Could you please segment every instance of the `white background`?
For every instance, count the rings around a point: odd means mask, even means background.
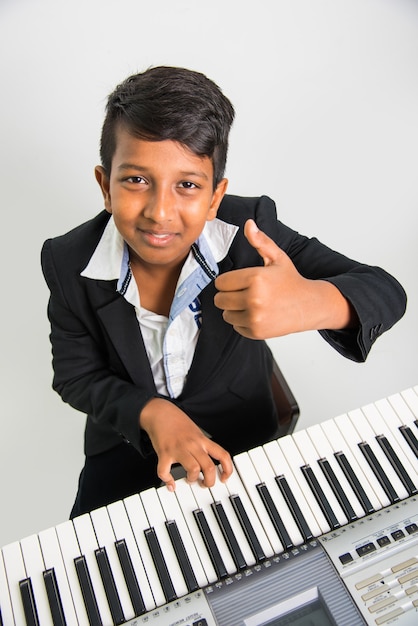
[[[51,389],[52,375],[46,309],[48,294],[40,271],[39,252],[44,239],[62,233],[95,215],[103,206],[93,175],[106,96],[125,76],[158,64],[178,65],[201,71],[217,82],[236,107],[237,116],[232,133],[228,165],[229,191],[241,195],[268,194],[276,200],[280,219],[304,234],[318,236],[322,241],[356,259],[383,267],[398,278],[410,296],[406,317],[376,343],[366,364],[357,365],[336,354],[314,331],[271,341],[276,357],[301,407],[298,429],[418,384],[417,273],[418,135],[418,2],[411,0],[219,0],[72,0],[0,0],[0,156],[2,305],[1,316],[0,545],[62,522],[69,516],[81,463],[84,416],[65,405]]]

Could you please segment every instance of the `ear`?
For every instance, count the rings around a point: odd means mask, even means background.
[[[207,221],[213,220],[216,216],[221,202],[226,192],[228,184],[228,179],[224,178],[218,183],[213,194],[208,214]]]
[[[95,177],[101,189],[104,198],[104,202],[105,208],[107,212],[112,213],[111,203],[110,188],[110,182],[108,177],[103,167],[101,166],[95,166]]]

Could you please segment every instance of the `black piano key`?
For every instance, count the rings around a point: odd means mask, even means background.
[[[405,425],[401,425],[399,429],[403,436],[406,441],[418,459],[418,440],[413,432],[411,428]]]
[[[54,569],[52,568],[43,572],[43,576],[52,617],[54,626],[66,626],[66,622],[64,612],[60,595],[56,578]]]
[[[238,570],[245,569],[247,564],[237,541],[231,526],[221,502],[213,502],[211,506],[214,512],[222,532]]]
[[[125,623],[125,619],[115,581],[111,569],[107,553],[105,547],[95,550],[95,554],[99,569],[112,617],[115,626]]]
[[[19,585],[26,622],[26,626],[40,626],[32,585],[30,578],[25,579],[20,581]]]
[[[340,527],[340,524],[337,519],[325,496],[321,487],[312,469],[309,465],[306,465],[301,467],[302,472],[322,511],[326,519],[330,525],[332,530]]]
[[[414,484],[399,458],[396,454],[387,438],[382,435],[378,435],[376,438],[379,444],[383,450],[385,454],[398,476],[408,493],[408,495],[414,495],[418,492],[417,488]]]
[[[102,626],[102,622],[99,611],[88,568],[85,556],[75,557],[74,562],[78,578],[84,601],[89,621],[90,626]]]
[[[353,522],[358,518],[350,503],[328,460],[324,458],[318,460],[318,464],[319,464],[334,494],[346,515],[349,522]]]
[[[310,541],[314,536],[306,521],[300,508],[294,496],[284,475],[279,475],[281,476],[274,477],[286,502],[299,529],[305,541]]]
[[[188,591],[191,592],[196,591],[199,587],[195,575],[178,529],[177,523],[173,520],[167,520],[165,523],[182,572],[185,580]]]
[[[363,454],[370,466],[379,482],[386,494],[392,504],[400,501],[399,497],[389,480],[370,446],[367,442],[360,442],[358,445]]]
[[[177,598],[173,584],[171,580],[169,572],[154,528],[147,528],[144,532],[157,572],[163,591],[165,597],[167,602],[171,602]]]
[[[130,555],[125,540],[122,539],[115,542],[116,549],[128,591],[136,616],[139,616],[146,612],[146,608],[143,599],[135,573]]]
[[[366,514],[372,514],[375,510],[371,503],[358,478],[356,474],[353,470],[347,458],[343,452],[339,451],[334,453],[334,455],[350,485],[355,493],[361,504]]]
[[[192,511],[209,554],[210,558],[219,578],[224,578],[229,576],[223,561],[204,514],[200,508]]]
[[[253,553],[257,561],[260,562],[264,561],[266,557],[246,512],[242,503],[241,498],[235,494],[230,496],[230,500],[238,518]]]
[[[286,551],[293,547],[293,543],[284,525],[266,485],[263,483],[259,483],[256,487],[277,533]]]

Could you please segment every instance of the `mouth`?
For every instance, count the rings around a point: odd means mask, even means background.
[[[143,237],[145,241],[148,245],[155,246],[159,247],[167,245],[172,242],[176,235],[175,233],[171,232],[160,232],[145,230],[141,231]]]

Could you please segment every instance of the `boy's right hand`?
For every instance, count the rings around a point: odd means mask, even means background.
[[[233,471],[233,466],[230,454],[220,446],[204,435],[198,426],[180,409],[170,401],[160,398],[153,398],[144,407],[140,415],[140,427],[147,432],[158,458],[157,474],[170,490],[175,490],[175,480],[171,473],[171,466],[176,463],[181,464],[186,472],[186,478],[190,483],[198,480],[201,472],[203,475],[202,485],[209,487],[214,485],[217,473],[216,466],[213,459],[219,462],[222,468],[221,481],[226,481]]]

